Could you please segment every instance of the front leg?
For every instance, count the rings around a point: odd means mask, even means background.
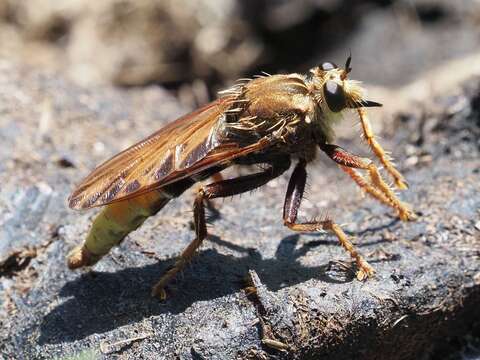
[[[408,184],[400,172],[396,169],[392,163],[390,156],[386,153],[378,142],[375,137],[371,126],[367,116],[366,108],[358,108],[357,111],[359,115],[363,131],[364,137],[368,144],[371,149],[378,158],[385,168],[387,172],[391,175],[395,182],[395,186],[399,189],[403,190],[408,188]]]
[[[373,275],[375,271],[359,253],[343,231],[340,226],[335,223],[330,219],[319,221],[306,222],[302,223],[297,223],[297,216],[303,195],[307,177],[306,168],[306,162],[302,159],[297,165],[290,179],[285,200],[283,214],[284,224],[294,231],[303,232],[317,232],[321,230],[327,230],[333,232],[341,244],[356,262],[359,269],[357,273],[357,279],[361,281]]]
[[[339,164],[341,169],[347,173],[357,184],[365,192],[384,204],[389,206],[396,210],[400,219],[404,221],[414,220],[416,216],[409,208],[406,204],[400,201],[387,183],[382,178],[378,169],[370,159],[359,157],[348,152],[339,146],[332,144],[319,144],[320,148],[334,161]],[[358,172],[354,169],[360,169],[367,170],[370,176],[371,184]]]

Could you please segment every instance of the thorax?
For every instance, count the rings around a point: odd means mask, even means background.
[[[318,141],[329,137],[329,126],[324,120],[321,107],[317,102],[311,88],[303,75],[295,74],[288,75],[276,75],[252,80],[241,86],[235,87],[231,90],[232,100],[232,106],[225,112],[223,131],[225,136],[243,146],[249,145],[263,139],[268,139],[271,144],[268,151],[287,153],[291,155],[307,158],[313,158]]]

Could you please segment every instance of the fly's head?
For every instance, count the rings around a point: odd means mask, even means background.
[[[344,68],[340,68],[335,64],[330,62],[326,62],[321,65],[310,70],[310,77],[314,96],[317,103],[322,111],[323,117],[329,124],[336,119],[341,118],[341,114],[348,109],[355,109],[365,107],[372,107],[383,106],[379,103],[364,99],[364,92],[360,85],[360,82],[354,80],[348,79],[348,75],[351,71],[351,56],[347,60]]]

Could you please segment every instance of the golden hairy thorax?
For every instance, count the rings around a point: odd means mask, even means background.
[[[332,112],[326,104],[322,88],[326,81],[334,81],[342,86],[349,95],[348,101],[353,104],[361,99],[362,92],[357,82],[342,78],[342,72],[338,71],[325,72],[315,68],[307,75],[296,74],[263,76],[242,82],[223,92],[224,95],[233,98],[231,108],[226,112],[224,128],[222,130],[237,141],[257,139],[265,137],[274,137],[279,142],[271,145],[276,148],[281,147],[286,153],[315,154],[316,144],[320,141],[332,142],[334,137],[333,125],[343,117],[343,112]],[[305,157],[312,158],[313,154]]]
[[[322,129],[315,120],[318,116],[320,108],[312,96],[311,90],[305,80],[305,76],[296,74],[282,75],[264,76],[251,80],[244,84],[239,84],[225,92],[225,96],[235,96],[232,107],[226,113],[223,129],[224,136],[246,144],[264,138],[272,139],[270,146],[260,152],[282,152],[297,157],[301,156],[310,160],[314,158],[316,150],[315,132]]]
[[[234,96],[232,107],[226,113],[226,128],[233,132],[237,131],[251,134],[253,131],[259,138],[276,132],[282,135],[287,125],[292,126],[304,121],[306,115],[315,111],[315,103],[309,94],[309,90],[305,83],[303,76],[295,74],[289,75],[277,75],[261,77],[237,85],[223,92],[227,96]]]

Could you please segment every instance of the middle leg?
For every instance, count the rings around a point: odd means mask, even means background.
[[[206,197],[204,201],[206,207],[210,214],[209,214],[208,218],[209,222],[214,221],[220,218],[220,212],[214,202],[210,200]],[[210,177],[211,180],[216,183],[224,180],[224,178],[221,172],[217,172]],[[200,185],[197,190],[197,192],[201,187]]]
[[[375,271],[368,263],[358,252],[340,226],[335,223],[330,219],[319,221],[306,222],[302,223],[297,223],[297,216],[303,195],[306,182],[306,162],[302,159],[297,165],[290,179],[285,200],[283,214],[284,224],[294,231],[303,232],[316,232],[321,230],[325,230],[333,232],[341,244],[356,262],[359,269],[357,273],[357,279],[362,280],[373,275]]]

